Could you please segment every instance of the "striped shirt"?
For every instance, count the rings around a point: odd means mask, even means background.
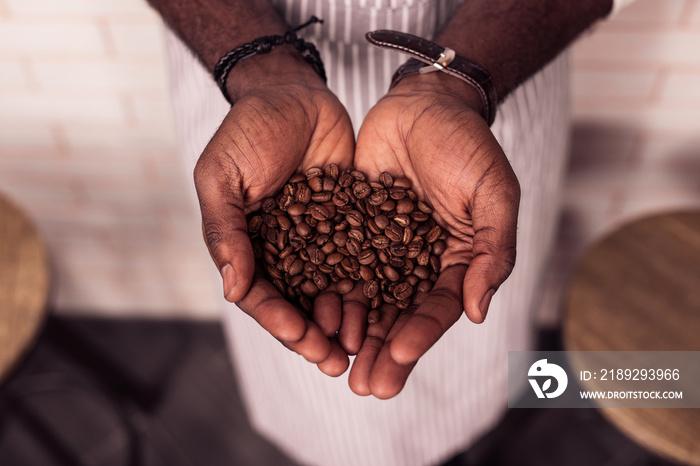
[[[512,275],[494,296],[486,323],[475,326],[463,316],[417,364],[402,392],[390,401],[354,395],[348,387],[347,374],[335,379],[322,374],[316,366],[286,349],[234,305],[221,300],[232,359],[253,427],[302,464],[345,466],[358,465],[407,466],[436,464],[467,448],[474,440],[493,427],[506,408],[507,386],[507,351],[531,349],[533,324],[533,306],[553,240],[568,142],[569,116],[569,70],[567,54],[561,55],[510,95],[499,108],[493,131],[510,161],[522,187],[518,232],[518,262]],[[302,24],[312,13],[326,22],[306,29],[300,35],[316,43],[326,66],[329,87],[345,105],[357,130],[364,116],[387,89],[394,70],[406,59],[401,54],[372,47],[363,39],[367,30],[396,29],[429,38],[447,22],[461,0],[274,0],[275,5],[291,25]],[[175,113],[185,168],[190,175],[199,155],[230,108],[205,69],[173,34],[166,33]]]

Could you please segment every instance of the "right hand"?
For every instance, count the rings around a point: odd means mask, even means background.
[[[235,303],[284,345],[314,363],[325,373],[335,376],[345,371],[349,363],[347,353],[332,336],[339,330],[341,319],[340,296],[330,289],[316,299],[314,315],[324,316],[314,322],[306,319],[301,312],[285,299],[268,280],[256,273],[252,246],[247,231],[246,214],[259,209],[263,200],[275,194],[295,172],[336,163],[341,170],[351,166],[354,152],[354,135],[349,117],[344,107],[309,66],[299,57],[280,49],[269,54],[253,57],[246,61],[257,61],[246,70],[264,70],[259,79],[247,78],[245,84],[236,81],[234,90],[229,89],[235,103],[198,160],[194,173],[195,183],[201,209],[203,233],[208,249],[222,276],[226,300]],[[359,335],[354,337],[359,348]]]

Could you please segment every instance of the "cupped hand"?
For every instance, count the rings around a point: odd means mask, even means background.
[[[472,88],[453,77],[441,73],[407,76],[373,107],[365,119],[358,135],[355,154],[355,166],[374,178],[384,171],[409,178],[417,195],[433,207],[435,220],[452,235],[447,241],[447,248],[441,257],[442,271],[431,292],[417,296],[409,309],[401,311],[390,305],[383,306],[381,321],[369,325],[366,338],[353,364],[349,380],[351,389],[358,394],[389,398],[396,395],[403,387],[416,362],[457,320],[464,309],[469,319],[477,324],[483,322],[492,296],[512,271],[515,260],[516,230],[520,193],[518,181],[503,151],[479,112],[481,100]]]
[[[326,316],[321,325],[305,318],[299,310],[287,301],[267,279],[255,273],[255,263],[252,245],[247,232],[246,214],[259,209],[263,200],[275,194],[295,172],[302,172],[311,167],[335,163],[342,169],[351,166],[354,147],[354,136],[350,120],[344,107],[305,63],[306,70],[288,74],[277,82],[268,78],[261,86],[249,85],[236,101],[198,160],[194,174],[202,216],[203,234],[211,256],[222,275],[225,299],[235,303],[278,340],[310,361],[319,364],[320,369],[330,375],[338,375],[348,368],[348,357],[335,338],[331,338],[340,325],[340,298],[334,298],[332,290],[326,291],[330,296],[319,298],[315,314]]]

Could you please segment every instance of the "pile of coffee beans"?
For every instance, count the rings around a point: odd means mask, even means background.
[[[448,235],[431,217],[432,209],[416,197],[407,178],[394,178],[387,171],[381,174],[378,181],[369,181],[363,173],[355,170],[340,173],[337,165],[331,164],[321,168],[315,167],[293,176],[276,196],[264,199],[261,210],[249,215],[248,231],[253,243],[256,258],[260,259],[266,274],[281,294],[310,314],[315,296],[333,284],[338,293],[347,294],[356,286],[361,286],[364,294],[371,302],[370,323],[379,320],[378,309],[385,303],[394,304],[400,309],[408,308],[415,292],[430,292],[440,270],[440,256],[446,248],[445,240]]]

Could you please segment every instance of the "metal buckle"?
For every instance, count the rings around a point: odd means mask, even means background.
[[[456,52],[449,48],[445,47],[439,58],[436,62],[432,64],[419,69],[419,74],[425,74],[433,72],[444,69],[447,66],[453,61],[456,56]]]

